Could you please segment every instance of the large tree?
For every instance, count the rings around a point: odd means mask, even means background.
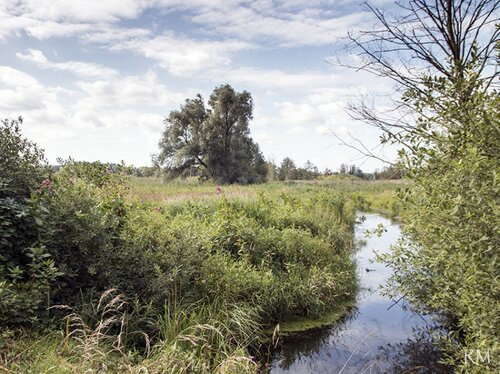
[[[200,94],[195,99],[187,99],[180,109],[172,111],[165,120],[165,128],[160,143],[160,152],[156,161],[164,167],[169,176],[174,177],[193,166],[199,167],[202,171],[201,175],[206,178],[211,178],[221,183],[252,183],[264,181],[266,173],[265,162],[258,146],[250,137],[249,123],[252,118],[253,102],[250,93],[246,91],[236,92],[230,85],[226,84],[215,88],[208,101],[208,108]]]
[[[498,177],[498,156],[500,152],[500,102],[498,92],[499,30],[498,21],[500,1],[496,0],[407,0],[400,3],[395,16],[369,6],[378,22],[377,27],[348,36],[361,64],[355,67],[392,80],[397,88],[393,110],[381,112],[363,102],[351,106],[352,115],[382,130],[384,140],[401,146],[400,159],[403,170],[413,182],[411,188],[400,191],[406,213],[401,244],[383,258],[394,268],[393,292],[401,294],[423,309],[437,311],[449,317],[448,361],[460,371],[470,373],[498,372],[500,348],[500,305],[498,301],[500,292],[498,245],[498,195],[500,188]],[[476,350],[493,358],[472,365],[463,356]],[[370,153],[367,148],[360,147],[363,152]]]

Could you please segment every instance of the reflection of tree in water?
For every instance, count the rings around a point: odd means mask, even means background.
[[[280,368],[285,370],[289,369],[294,362],[302,357],[311,357],[316,354],[318,354],[321,348],[329,344],[329,340],[338,335],[339,331],[339,327],[356,318],[359,312],[357,308],[352,308],[349,312],[338,321],[337,321],[335,326],[323,328],[313,329],[288,336],[282,337],[277,347],[272,356],[272,361],[278,359]]]
[[[306,332],[285,338],[273,355],[273,361],[277,362],[281,370],[288,370],[296,363],[302,359],[306,360],[309,369],[317,369],[322,373],[336,373],[340,371],[344,373],[378,373],[382,374],[391,373],[398,374],[402,373],[409,374],[443,374],[454,373],[451,368],[439,362],[443,357],[439,349],[438,339],[443,330],[434,326],[427,326],[413,328],[413,336],[404,342],[393,344],[389,343],[385,345],[371,348],[368,342],[364,348],[350,351],[343,349],[341,344],[333,347],[335,353],[327,358],[328,362],[324,362],[325,357],[321,357],[325,347],[341,340],[338,329],[333,327]],[[346,319],[351,319],[358,312],[354,310]],[[366,343],[360,342],[360,347]]]
[[[284,345],[279,344],[277,355],[280,357],[279,364],[280,369],[289,369],[294,362],[301,357],[309,357],[318,353],[322,346],[328,344],[328,340],[330,336],[330,332],[329,329],[318,329],[318,330],[303,332],[293,336],[283,338],[285,342]]]
[[[439,362],[443,357],[439,347],[438,336],[444,332],[441,328],[433,326],[413,328],[413,336],[403,343],[392,344],[388,344],[379,348],[380,352],[375,361],[386,361],[389,365],[386,373],[425,374],[439,374],[454,373],[451,368]]]

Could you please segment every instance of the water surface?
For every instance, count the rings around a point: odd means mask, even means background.
[[[378,373],[400,372],[425,373],[448,372],[434,363],[438,356],[429,341],[428,327],[431,323],[429,319],[414,312],[402,302],[396,303],[391,299],[381,294],[381,286],[386,283],[391,274],[391,270],[382,264],[375,262],[375,251],[381,253],[389,251],[391,246],[396,243],[400,233],[400,226],[377,214],[361,214],[364,218],[355,226],[355,236],[357,241],[365,241],[365,245],[360,245],[356,256],[360,289],[356,302],[356,308],[338,324],[334,326],[301,333],[283,339],[273,358],[270,368],[271,374],[288,373]],[[366,236],[366,231],[376,229],[381,223],[386,231],[380,236],[374,235]]]

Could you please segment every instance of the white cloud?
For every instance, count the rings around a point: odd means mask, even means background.
[[[236,66],[214,67],[210,69],[204,70],[200,78],[217,82],[223,77],[226,82],[252,88],[266,89],[270,93],[274,93],[281,97],[285,93],[297,92],[308,96],[308,101],[322,103],[343,100],[363,95],[378,94],[384,95],[392,91],[392,83],[388,81],[364,72],[353,72],[346,69],[325,64],[323,69],[318,68],[314,70],[297,68],[288,70],[250,66]]]
[[[141,160],[145,164],[149,163],[149,154],[156,151],[158,138],[163,126],[163,117],[170,107],[182,102],[186,95],[171,92],[161,83],[152,71],[143,75],[122,77],[92,82],[77,82],[78,91],[69,91],[58,87],[44,86],[35,78],[19,70],[5,66],[0,66],[0,117],[16,117],[20,115],[26,119],[23,128],[24,134],[46,148],[49,157],[53,163],[56,157],[70,155],[83,159],[99,159],[107,161],[118,161],[131,153],[136,160]]]
[[[37,85],[38,82],[37,79],[23,72],[8,66],[0,66],[0,82],[2,85],[13,86],[27,87]]]
[[[109,78],[118,75],[118,71],[98,64],[78,61],[55,62],[49,61],[42,51],[39,50],[29,49],[29,52],[25,54],[20,53],[16,53],[16,56],[21,60],[33,63],[40,68],[61,71],[66,71],[81,77],[90,78]]]
[[[26,22],[26,26],[23,29],[27,34],[38,39],[48,39],[54,37],[68,37],[92,30],[92,25],[87,23],[78,24],[65,22],[44,21],[36,20],[26,20],[19,16],[16,21],[22,23]]]
[[[346,31],[355,28],[369,20],[369,14],[364,12],[347,12],[340,2],[316,1],[300,2],[280,1],[276,2],[264,1],[248,2],[244,1],[156,0],[98,0],[76,1],[54,0],[4,0],[0,6],[0,39],[21,31],[41,40],[55,36],[66,37],[77,35],[89,41],[99,41],[99,37],[107,40],[115,39],[109,29],[118,28],[119,21],[126,19],[137,19],[146,9],[154,9],[158,12],[169,13],[176,11],[183,11],[184,15],[208,34],[265,45],[289,47],[332,44],[338,36],[344,35]],[[128,37],[148,34],[148,30],[138,29],[128,35],[121,29],[121,37]]]
[[[194,72],[227,65],[231,62],[231,56],[238,51],[252,47],[247,43],[234,40],[216,41],[205,40],[197,41],[169,33],[164,34],[151,38],[135,39],[116,44],[113,48],[115,50],[126,50],[143,55],[158,62],[160,66],[175,75],[189,75]]]
[[[331,133],[331,131],[329,127],[325,125],[319,125],[318,127],[317,125],[315,129],[318,134],[323,135],[327,135]]]
[[[28,15],[36,19],[47,19],[57,21],[63,20],[68,21],[91,22],[111,22],[116,21],[122,18],[134,18],[143,10],[147,2],[143,1],[129,0],[108,0],[104,1],[100,0],[73,1],[59,0],[37,0],[7,1],[7,8],[16,13],[21,14]]]
[[[369,19],[369,14],[364,12],[352,12],[348,14],[342,14],[337,11],[329,10],[324,7],[316,7],[308,2],[291,6],[271,4],[267,2],[259,2],[256,4],[228,6],[223,9],[212,9],[205,7],[194,10],[193,21],[207,28],[213,33],[236,36],[244,40],[285,47],[293,47],[309,45],[324,45],[334,43],[337,37],[345,35],[346,30],[352,29],[366,23]]]
[[[280,102],[275,104],[279,109],[280,116],[282,119],[284,125],[291,126],[302,126],[306,124],[315,123],[321,121],[321,116],[319,112],[311,105],[307,103],[293,103],[288,101],[286,102]]]
[[[22,90],[6,89],[0,90],[0,100],[2,104],[0,105],[0,109],[3,112],[17,112],[18,116],[22,112],[27,110],[29,111],[41,108],[43,106],[43,102],[40,96],[39,96],[41,92],[37,89],[31,88],[32,87]]]
[[[58,102],[58,93],[64,90],[58,87],[44,87],[33,77],[19,70],[6,66],[0,66],[0,112],[2,117],[5,115],[16,117],[27,112],[50,110],[56,112],[62,110]]]
[[[266,143],[271,145],[275,144],[275,142],[272,136],[270,136],[267,132],[263,131],[259,131],[255,132],[252,132],[252,137],[259,143]]]
[[[296,135],[302,135],[306,133],[306,128],[303,126],[294,126],[287,130],[287,134]]]
[[[109,26],[123,19],[132,19],[138,17],[142,11],[154,3],[147,1],[125,0],[98,0],[76,1],[54,0],[3,0],[0,4],[0,39],[4,39],[11,34],[23,31],[32,36],[39,39],[44,39],[52,37],[68,37],[85,33],[90,33],[109,28]]]
[[[169,91],[166,86],[159,82],[157,75],[153,72],[148,72],[143,75],[121,77],[116,79],[105,80],[101,80],[90,82],[81,81],[76,83],[85,96],[79,101],[79,105],[92,109],[105,108],[113,110],[132,106],[166,107],[180,103],[185,99],[184,95]]]
[[[30,14],[30,10],[24,7],[27,11],[19,12],[16,6],[19,5],[19,9],[23,9],[23,5],[12,2],[12,4],[0,4],[0,40],[4,39],[13,34],[18,34],[23,31],[32,36],[39,39],[44,39],[56,36],[63,36],[68,37],[81,32],[91,29],[91,24],[87,23],[76,23],[50,20],[46,16],[39,18],[34,17]]]
[[[309,88],[332,87],[335,83],[335,77],[332,73],[317,71],[310,71],[288,72],[276,69],[267,69],[245,66],[234,68],[229,67],[224,69],[218,67],[206,72],[206,77],[213,80],[220,79],[221,76],[227,81],[249,86],[270,89],[295,89],[300,88],[305,89]]]
[[[152,35],[152,31],[144,28],[123,28],[110,25],[104,25],[96,29],[92,30],[92,32],[85,33],[80,36],[80,39],[86,43],[93,44],[109,46],[113,45],[117,43],[129,40],[140,38],[144,38]]]

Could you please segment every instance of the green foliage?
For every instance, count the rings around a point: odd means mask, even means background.
[[[264,323],[305,314],[319,315],[345,296],[353,294],[354,280],[354,269],[350,257],[350,250],[353,211],[340,196],[334,197],[326,194],[309,198],[287,195],[277,199],[271,199],[263,194],[258,201],[228,201],[224,199],[214,202],[188,202],[172,207],[163,212],[147,207],[134,210],[123,232],[126,257],[149,259],[140,277],[135,273],[141,271],[140,261],[134,259],[135,265],[127,279],[145,279],[141,292],[162,299],[173,296],[193,301],[205,296],[212,298],[221,297],[232,302],[245,302],[260,305]],[[309,283],[309,288],[300,286],[301,292],[291,296],[292,288],[287,289],[282,287],[296,287],[300,283]],[[318,269],[328,276],[342,281],[326,282],[317,276]],[[313,291],[322,287],[321,296]],[[295,308],[289,303],[296,303]]]
[[[43,179],[49,174],[42,151],[36,145],[21,137],[19,126],[23,123],[21,118],[11,121],[2,120],[0,126],[0,275],[0,325],[35,323],[42,314],[43,308],[48,306],[50,288],[52,283],[60,274],[40,237],[45,223],[43,217],[45,210],[34,202],[35,195],[44,193],[52,188],[50,179]]]
[[[15,120],[11,120],[5,119],[0,121],[0,175],[1,197],[7,196],[14,197],[26,197],[39,186],[43,178],[48,175],[48,167],[45,160],[43,152],[32,142],[22,137],[20,127],[23,122],[22,117]]]
[[[139,337],[124,339],[121,317],[108,312],[105,318],[92,318],[92,311],[71,315],[71,327],[77,330],[69,340],[70,356],[87,357],[84,361],[64,361],[64,367],[95,368],[104,363],[111,368],[129,367],[132,371],[144,366],[153,372],[234,372],[254,372],[258,366],[249,357],[248,347],[260,344],[260,333],[265,326],[303,316],[314,318],[337,308],[355,296],[355,268],[351,258],[353,207],[341,196],[316,192],[307,194],[289,193],[274,197],[262,194],[258,200],[247,200],[187,201],[160,209],[150,204],[125,204],[126,213],[122,223],[106,220],[107,204],[96,205],[92,196],[102,202],[114,189],[104,191],[77,180],[73,173],[66,171],[55,177],[50,199],[45,201],[49,211],[54,212],[52,227],[59,227],[63,221],[58,209],[66,206],[64,241],[50,240],[51,247],[60,249],[53,254],[71,277],[63,276],[60,281],[61,288],[76,291],[79,287],[85,293],[111,286],[118,287],[132,297],[137,298],[138,306],[128,307],[127,324],[133,324],[132,311],[142,305],[150,305],[151,309],[138,314],[151,316],[164,310],[158,321],[151,317],[125,330],[143,331],[154,346],[151,355],[139,365],[119,357],[113,349],[119,336],[132,347],[142,347],[145,340]],[[92,304],[85,298],[78,301],[76,295],[57,288],[58,301],[67,301],[81,310]]]
[[[127,170],[110,164],[77,162],[68,159],[50,179],[39,181],[37,174],[24,196],[7,196],[2,200],[4,217],[12,217],[3,233],[11,245],[2,247],[0,289],[0,325],[12,331],[28,323],[58,321],[68,308],[72,312],[63,319],[67,322],[60,354],[48,353],[40,347],[47,360],[36,354],[5,355],[8,369],[19,371],[44,370],[51,365],[59,366],[62,372],[86,371],[95,372],[106,366],[112,371],[139,372],[145,368],[152,372],[256,372],[258,366],[248,351],[259,346],[264,328],[305,316],[315,318],[341,308],[353,299],[356,289],[355,267],[351,250],[355,206],[344,196],[321,186],[269,186],[268,191],[250,199],[243,194],[229,200],[222,191],[215,193],[213,185],[202,187],[212,189],[213,198],[193,200],[187,199],[168,204],[152,201],[140,202],[130,196]],[[47,338],[47,344],[53,348],[54,334]],[[33,344],[37,346],[44,337],[38,336]],[[93,295],[104,293],[98,302]],[[67,307],[47,308],[61,303]],[[12,209],[12,201],[20,206]],[[33,326],[31,332],[41,331]],[[9,237],[9,232],[20,233]],[[15,345],[7,333],[6,338]]]
[[[2,261],[11,262],[8,266],[16,266],[12,261],[20,261],[14,253],[18,253],[27,248],[37,240],[37,225],[42,222],[36,220],[37,214],[29,201],[29,196],[39,188],[42,181],[48,174],[48,169],[45,163],[43,152],[37,148],[35,144],[22,137],[19,127],[22,123],[22,118],[16,120],[2,120],[0,124],[0,225],[0,247],[7,249],[2,254]]]
[[[282,181],[287,180],[292,180],[297,179],[296,177],[297,171],[296,166],[293,160],[288,157],[285,157],[282,161],[280,166],[278,170],[278,179]]]
[[[249,136],[249,122],[252,118],[253,102],[250,94],[246,91],[238,93],[228,84],[215,88],[208,101],[210,109],[206,108],[203,98],[199,95],[194,99],[187,99],[185,104],[178,110],[171,112],[165,121],[166,126],[160,144],[160,153],[156,160],[160,165],[164,165],[170,177],[175,177],[194,166],[202,168],[202,178],[211,178],[220,183],[254,183],[264,181],[267,169],[263,158],[258,146]]]
[[[386,167],[384,167],[380,170],[376,170],[374,173],[374,179],[380,180],[396,180],[400,179],[404,177],[404,172],[400,166],[396,164],[395,165],[391,165]]]
[[[29,259],[25,264],[8,267],[3,266],[1,270],[2,280],[0,282],[0,325],[9,325],[35,323],[42,317],[46,315],[43,310],[50,306],[50,291],[53,281],[61,274],[56,267],[53,260],[43,247],[38,248],[30,248],[22,252]]]
[[[499,223],[498,197],[500,190],[498,179],[498,155],[500,151],[500,101],[498,92],[488,89],[485,81],[477,75],[482,60],[474,55],[471,60],[463,64],[461,72],[451,77],[430,76],[422,78],[424,90],[408,90],[404,99],[412,103],[419,116],[416,128],[420,135],[405,134],[402,140],[411,145],[411,151],[401,152],[402,161],[414,183],[413,187],[400,193],[406,213],[405,218],[404,239],[391,256],[385,256],[385,261],[395,269],[393,284],[396,290],[405,295],[424,310],[431,309],[447,316],[450,338],[446,343],[449,362],[462,372],[497,372],[500,364],[500,337],[498,327],[500,323],[500,291],[498,247]],[[489,352],[492,361],[473,364],[464,360],[465,354],[478,350],[484,355]]]
[[[392,253],[383,257],[394,270],[392,292],[404,295],[423,310],[442,314],[451,335],[444,343],[447,360],[458,373],[497,373],[500,367],[499,298],[498,218],[500,131],[498,80],[499,46],[498,2],[490,0],[429,2],[424,0],[409,0],[398,4],[398,11],[389,13],[367,4],[368,8],[379,22],[375,29],[348,35],[351,46],[360,57],[360,69],[391,79],[403,96],[395,97],[392,110],[376,111],[365,102],[351,107],[353,116],[369,123],[383,132],[382,143],[391,143],[401,147],[399,168],[413,183],[400,192],[405,225],[401,242]],[[470,354],[489,355],[490,360],[473,363],[465,359]]]
[[[120,242],[119,235],[121,228],[124,224],[127,207],[124,197],[125,187],[122,175],[111,172],[108,165],[97,163],[77,163],[70,160],[63,165],[61,171],[53,177],[51,190],[33,196],[33,202],[44,211],[43,219],[44,224],[40,231],[40,237],[59,268],[64,274],[59,280],[53,292],[54,302],[69,303],[71,299],[77,296],[80,289],[92,287],[102,290],[112,287],[111,280],[114,275],[108,265],[117,262],[116,250]]]
[[[410,170],[410,175],[416,182],[412,189],[401,193],[407,211],[404,232],[407,239],[386,261],[396,270],[394,280],[398,290],[407,295],[419,305],[439,311],[452,318],[454,322],[450,327],[455,342],[461,342],[462,346],[454,347],[450,361],[468,372],[494,370],[500,351],[498,330],[500,311],[498,301],[500,296],[499,263],[497,246],[498,230],[498,198],[500,190],[498,180],[498,155],[500,151],[499,112],[500,102],[497,93],[478,92],[470,97],[466,107],[459,110],[454,103],[447,103],[439,119],[435,118],[435,123],[442,123],[447,129],[434,143],[432,148],[423,149],[408,160],[413,166]],[[493,358],[491,365],[465,366],[463,358],[467,351],[477,349],[485,353],[488,349]],[[466,110],[468,119],[460,118]]]
[[[277,172],[277,179],[281,181],[300,180],[309,180],[316,179],[320,174],[317,167],[310,161],[308,160],[303,167],[297,167],[292,159],[288,157],[285,157],[275,172],[273,163],[269,165],[272,169],[273,174]]]

